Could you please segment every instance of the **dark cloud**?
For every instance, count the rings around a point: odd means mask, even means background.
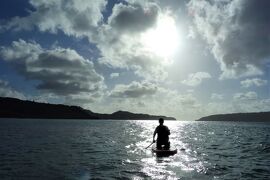
[[[269,11],[270,5],[270,1],[266,0],[262,0],[258,1],[254,0],[243,0],[221,1],[200,1],[192,0],[189,4],[190,11],[194,18],[194,22],[198,31],[207,41],[210,45],[213,53],[221,65],[223,72],[222,78],[232,78],[242,76],[258,75],[262,73],[262,66],[266,63],[266,59],[270,57],[270,15]]]
[[[158,90],[157,86],[151,83],[145,82],[139,83],[141,82],[135,82],[135,81],[128,85],[122,85],[120,84],[115,86],[115,88],[111,91],[110,96],[110,97],[117,98],[139,98],[145,96],[149,96],[154,95],[157,91]]]
[[[109,21],[110,26],[120,31],[137,32],[135,33],[141,32],[146,30],[150,27],[154,26],[157,20],[157,17],[159,13],[159,7],[154,4],[148,4],[147,6],[143,6],[140,4],[125,5],[123,4],[118,4],[114,6],[113,10],[113,14],[110,16]]]
[[[0,54],[4,59],[14,65],[18,72],[28,79],[33,80],[38,80],[39,84],[37,85],[37,89],[41,90],[42,92],[51,93],[58,95],[71,95],[85,93],[89,93],[89,96],[94,93],[98,91],[102,91],[104,87],[103,81],[103,77],[95,72],[93,63],[79,55],[77,52],[71,49],[66,49],[58,47],[52,50],[46,50],[42,48],[36,43],[30,43],[20,40],[12,43],[12,47],[2,47]]]

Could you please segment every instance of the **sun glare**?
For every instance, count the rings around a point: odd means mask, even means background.
[[[168,60],[173,54],[178,46],[179,41],[179,37],[175,23],[174,19],[168,15],[164,15],[159,18],[159,19],[155,28],[149,30],[142,35],[142,41],[147,51],[149,51],[163,58]]]

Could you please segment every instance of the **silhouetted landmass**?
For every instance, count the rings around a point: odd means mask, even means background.
[[[157,116],[145,114],[138,114],[125,111],[118,111],[111,114],[105,114],[95,113],[89,110],[84,109],[78,106],[69,106],[61,104],[54,104],[42,103],[31,101],[27,101],[14,98],[0,97],[0,118],[25,118],[48,119],[108,119],[131,120],[137,120],[141,119],[146,120],[156,120],[161,117],[168,120],[176,120],[172,117],[161,116]]]
[[[111,114],[100,114],[98,115],[102,118],[100,119],[124,119],[137,120],[141,119],[146,120],[156,120],[160,118],[164,118],[166,120],[177,120],[173,117],[160,116],[144,114],[137,113],[133,113],[126,111],[118,111],[116,112],[115,112]]]
[[[270,122],[270,112],[259,112],[255,113],[242,113],[226,114],[222,114],[214,115],[203,117],[197,120],[198,121],[223,121],[248,122]]]

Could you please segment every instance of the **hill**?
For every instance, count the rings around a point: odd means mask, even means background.
[[[242,113],[226,114],[222,114],[214,115],[203,117],[197,120],[198,121],[227,121],[244,122],[270,122],[270,112],[258,112],[254,113]]]
[[[157,116],[145,114],[138,114],[125,111],[118,111],[111,114],[105,114],[95,113],[89,110],[84,109],[78,106],[69,106],[61,104],[56,104],[42,103],[31,101],[27,101],[14,98],[4,97],[0,97],[0,118],[26,118],[49,119],[108,119],[131,120],[136,120],[140,119],[147,120],[156,120],[161,117],[168,120],[176,120],[172,117],[161,116]]]

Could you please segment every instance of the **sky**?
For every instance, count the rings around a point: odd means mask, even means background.
[[[61,103],[69,105],[77,105],[96,112],[105,113],[111,113],[120,110],[130,111],[136,113],[143,113],[172,116],[180,120],[194,120],[207,115],[226,113],[270,111],[270,25],[269,0],[139,0],[15,0],[1,0],[0,5],[0,96],[51,103]]]

